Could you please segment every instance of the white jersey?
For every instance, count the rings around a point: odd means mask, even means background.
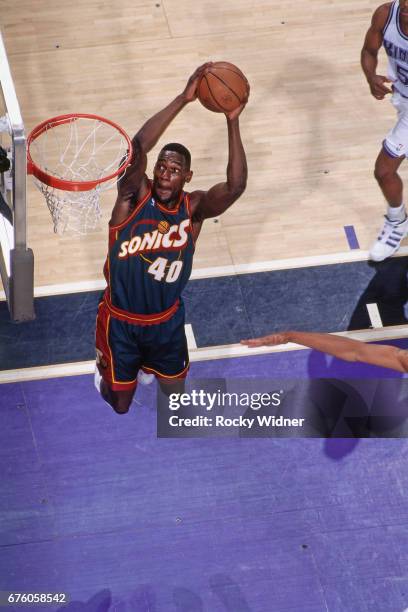
[[[399,0],[395,0],[392,4],[388,18],[383,31],[383,45],[388,57],[388,77],[394,82],[393,86],[404,98],[408,98],[408,35],[403,33],[400,23],[400,15]]]

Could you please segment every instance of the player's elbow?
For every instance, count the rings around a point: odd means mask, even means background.
[[[236,200],[244,193],[245,190],[247,185],[247,181],[246,177],[242,177],[237,181],[232,184],[229,188],[230,196],[234,202]]]
[[[132,142],[132,148],[133,150],[131,164],[134,165],[139,165],[142,163],[147,163],[147,146],[143,138],[143,136],[138,133],[133,137]]]

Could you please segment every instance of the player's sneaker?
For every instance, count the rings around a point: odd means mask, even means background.
[[[145,372],[141,369],[139,369],[137,376],[137,381],[142,385],[148,385],[152,383],[155,377],[154,374],[150,374]]]
[[[390,257],[400,248],[401,241],[408,235],[408,217],[406,217],[404,221],[400,222],[390,221],[386,215],[385,217],[385,221],[381,232],[369,251],[369,255],[371,259],[378,262]]]

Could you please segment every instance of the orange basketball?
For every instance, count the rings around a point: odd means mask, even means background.
[[[198,97],[201,103],[208,109],[214,112],[231,112],[247,99],[249,91],[249,84],[244,74],[233,64],[226,62],[214,62],[203,76],[200,81],[198,88]]]

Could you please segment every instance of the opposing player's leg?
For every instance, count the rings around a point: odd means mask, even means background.
[[[386,140],[384,146],[377,158],[375,168],[375,177],[381,189],[388,204],[384,224],[376,240],[373,244],[370,250],[370,256],[373,261],[381,261],[393,255],[399,248],[402,240],[408,233],[408,220],[403,199],[403,186],[401,178],[397,172],[405,156],[394,157],[386,150]]]
[[[398,171],[402,162],[408,154],[408,103],[398,95],[393,94],[393,103],[398,112],[398,121],[383,142],[383,146],[376,160],[374,174],[380,188],[387,202],[387,210],[383,227],[370,250],[370,257],[375,261],[381,261],[393,255],[399,248],[402,240],[408,233],[408,220],[403,199],[403,183]]]
[[[376,161],[374,175],[380,187],[387,202],[391,208],[397,208],[401,206],[403,197],[403,185],[401,177],[397,172],[401,164],[405,160],[405,155],[399,156],[391,155],[386,148],[386,141],[384,141],[384,145],[379,154]]]

